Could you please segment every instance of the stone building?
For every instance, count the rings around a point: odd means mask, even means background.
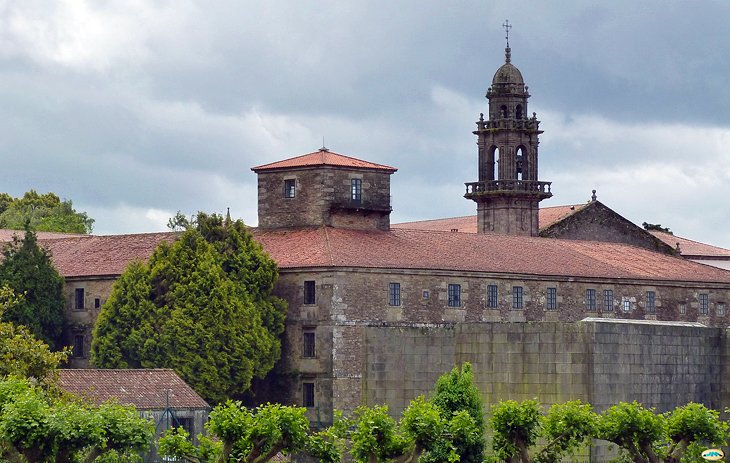
[[[429,392],[436,377],[464,360],[474,363],[477,381],[487,401],[539,397],[546,402],[578,398],[605,405],[620,400],[638,400],[664,409],[692,399],[717,408],[726,406],[729,344],[724,331],[729,322],[730,272],[691,261],[670,242],[629,222],[593,197],[585,204],[538,209],[539,201],[552,195],[550,183],[538,180],[538,120],[527,116],[528,89],[507,48],[506,63],[497,70],[488,93],[488,119],[476,122],[478,182],[466,183],[466,198],[477,202],[477,215],[390,226],[390,179],[397,169],[335,153],[327,149],[251,168],[258,175],[259,226],[252,229],[255,238],[276,261],[281,273],[274,292],[289,302],[281,361],[259,397],[304,405],[315,423],[330,423],[334,409],[351,410],[361,403],[388,402],[397,413],[416,395]],[[43,241],[66,280],[69,317],[73,321],[67,336],[75,351],[74,367],[88,366],[89,333],[113,283],[131,259],[146,259],[159,242],[176,239],[173,233],[95,237],[50,237]]]

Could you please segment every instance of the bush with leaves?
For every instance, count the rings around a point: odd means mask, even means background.
[[[74,208],[71,200],[62,200],[54,193],[39,194],[34,190],[30,190],[19,198],[14,198],[6,193],[0,194],[0,228],[21,230],[27,227],[33,230],[38,231],[87,234],[92,232],[94,220],[84,212],[77,212]]]

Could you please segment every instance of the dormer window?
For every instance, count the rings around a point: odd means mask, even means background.
[[[294,198],[296,193],[296,183],[295,179],[286,179],[288,180],[284,180],[284,197],[287,198]]]

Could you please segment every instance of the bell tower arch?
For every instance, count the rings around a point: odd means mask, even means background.
[[[505,20],[507,45],[505,49],[505,62],[496,72],[485,97],[489,100],[487,121],[482,113],[477,123],[477,130],[473,132],[477,137],[479,178],[477,182],[466,183],[466,198],[477,202],[477,228],[479,233],[491,232],[520,235],[537,236],[539,229],[538,218],[539,202],[552,196],[549,182],[538,181],[538,155],[539,135],[543,133],[539,128],[539,122],[534,112],[527,118],[529,93],[521,73],[511,62],[511,49],[509,45],[509,30],[512,26]]]

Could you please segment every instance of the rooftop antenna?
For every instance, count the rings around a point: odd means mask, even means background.
[[[323,135],[322,140],[323,138],[322,147],[321,146],[320,151],[329,151],[327,147],[326,149],[325,142],[325,138]]]
[[[506,37],[506,45],[505,52],[506,62],[510,64],[511,58],[511,49],[509,43],[509,33],[512,26],[513,25],[509,24],[509,20],[507,19],[506,19],[502,26],[505,30],[506,34],[505,39]]]

